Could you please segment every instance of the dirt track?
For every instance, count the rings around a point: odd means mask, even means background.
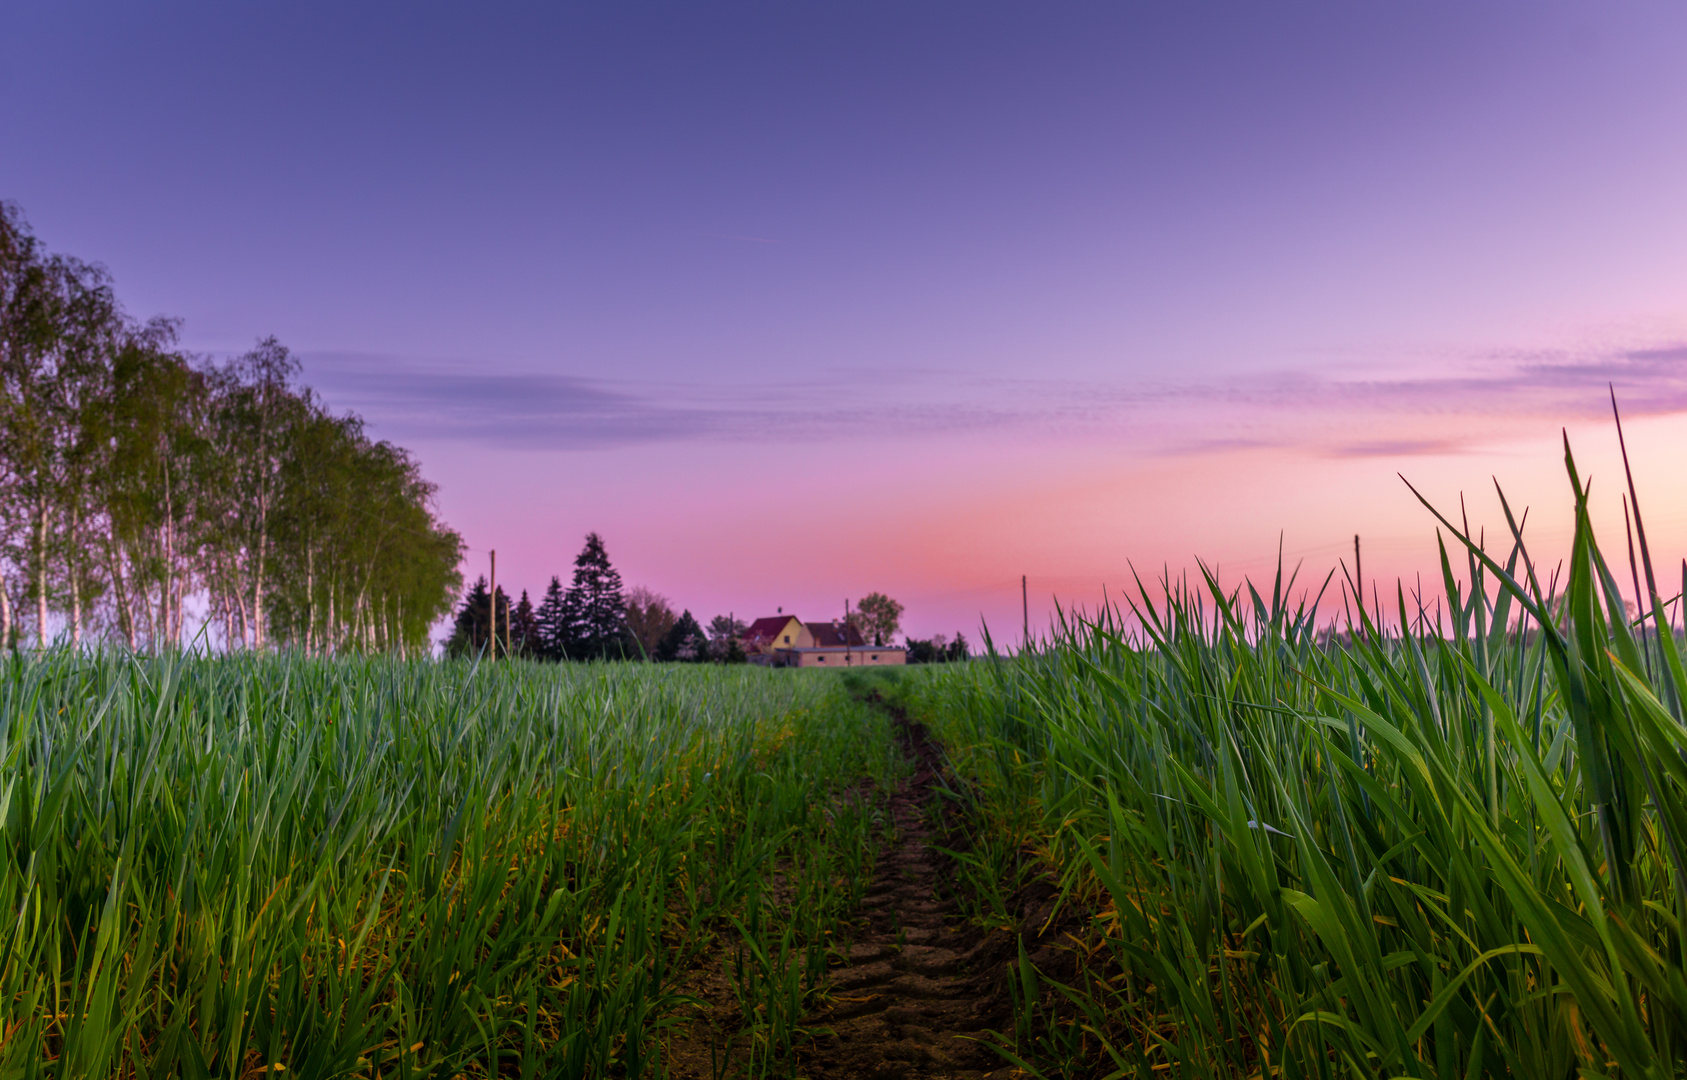
[[[935,838],[941,756],[920,725],[894,717],[898,742],[914,767],[913,775],[888,801],[891,826],[875,862],[874,878],[846,935],[853,941],[848,964],[833,969],[821,1008],[802,1020],[808,1031],[830,1030],[799,1050],[797,1060],[774,1074],[813,1080],[1002,1080],[1023,1075],[990,1048],[989,1030],[1012,1031],[1014,1024],[1007,987],[1008,967],[1018,955],[1015,935],[1000,929],[987,933],[967,920],[953,897],[951,859],[932,844],[965,844],[960,836],[945,841]],[[730,984],[727,953],[703,958],[687,976],[682,989],[697,1003],[665,1042],[665,1068],[674,1080],[745,1076],[741,1021]],[[1042,927],[1054,891],[1045,886],[1017,892],[1010,900],[1025,926]],[[1032,934],[1026,942],[1034,961],[1047,968],[1057,957]]]
[[[928,814],[940,765],[938,755],[921,727],[897,719],[898,736],[915,767],[914,776],[890,801],[895,833],[879,854],[874,880],[865,897],[848,966],[833,973],[829,1007],[813,1016],[809,1024],[836,1032],[815,1042],[804,1054],[799,1074],[818,1080],[926,1080],[1013,1076],[1018,1074],[983,1042],[985,1029],[1013,1028],[1000,965],[1006,941],[992,941],[964,922],[954,901],[940,898],[939,881],[948,871],[946,856],[933,849]]]

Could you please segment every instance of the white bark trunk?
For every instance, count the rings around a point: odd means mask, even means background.
[[[47,642],[47,511],[45,498],[38,500],[37,513],[38,518],[37,589],[38,647],[45,649]]]
[[[250,647],[248,610],[246,606],[245,595],[243,590],[237,588],[232,591],[232,596],[236,605],[239,624],[239,639],[242,649]]]
[[[167,523],[159,525],[157,540],[163,571],[158,584],[159,591],[156,621],[152,631],[154,649],[166,648],[169,639],[171,590],[170,579],[169,547],[167,529]]]
[[[267,547],[267,491],[260,495],[257,545],[255,555],[255,566],[252,590],[252,648],[261,649],[264,643],[263,585]]]
[[[182,647],[183,637],[183,604],[184,596],[181,575],[172,573],[172,584],[173,582],[171,641],[173,648],[178,650]]]
[[[73,648],[79,648],[81,633],[81,612],[78,565],[79,533],[79,513],[73,512],[71,520],[70,542],[66,565],[71,594],[70,626],[71,644]]]
[[[304,643],[307,655],[313,654],[316,639],[315,626],[316,619],[314,581],[314,545],[307,547],[307,570]]]
[[[369,622],[365,594],[361,592],[354,603],[352,620],[354,628],[354,639],[367,653],[369,644],[368,640]]]
[[[167,598],[165,636],[173,647],[180,648],[181,616],[181,587],[176,560],[173,503],[173,481],[167,457],[164,470],[165,492],[164,550],[163,562],[166,574],[164,591]]]
[[[143,578],[136,584],[135,591],[141,607],[140,616],[136,619],[137,637],[139,632],[139,627],[144,624],[149,640],[149,644],[155,644],[157,640],[157,621],[150,586]]]
[[[132,608],[127,584],[122,571],[120,548],[115,533],[115,524],[108,522],[108,561],[113,584],[120,626],[129,650],[133,652],[136,647],[136,636]]]

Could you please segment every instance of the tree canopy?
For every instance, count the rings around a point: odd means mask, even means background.
[[[314,652],[426,647],[428,632],[460,587],[461,538],[437,520],[432,504],[435,491],[406,450],[368,437],[360,417],[332,414],[310,389],[297,385],[298,362],[277,339],[265,338],[243,356],[219,366],[178,349],[179,323],[164,318],[138,324],[123,311],[104,269],[42,250],[15,205],[0,202],[0,644],[14,644],[27,634],[42,644],[61,631],[72,643],[104,639],[142,650],[182,647],[190,602],[197,598],[224,648],[292,647]]]
[[[963,633],[958,632],[952,640],[942,633],[925,640],[910,638],[906,640],[906,662],[910,664],[960,662],[970,658],[970,646]]]
[[[629,631],[639,647],[641,656],[647,659],[654,658],[663,638],[675,623],[677,617],[668,599],[643,586],[637,586],[627,592],[626,620]]]
[[[880,592],[873,592],[862,598],[850,618],[863,637],[880,646],[891,643],[900,627],[900,617],[904,610],[903,605]]]
[[[700,624],[689,610],[685,610],[663,637],[656,654],[657,659],[665,661],[701,662],[709,660],[707,639]]]

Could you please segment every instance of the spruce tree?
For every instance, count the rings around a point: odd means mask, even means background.
[[[700,624],[687,609],[663,638],[657,652],[657,659],[663,661],[700,662],[708,660],[707,640]]]
[[[543,647],[538,624],[537,615],[525,588],[510,617],[508,639],[510,655],[537,659]]]
[[[947,651],[947,661],[952,662],[960,662],[968,660],[970,655],[970,649],[969,644],[962,633],[957,632],[953,641],[949,643]]]
[[[467,592],[454,620],[453,631],[446,643],[447,655],[463,657],[476,657],[486,650],[490,639],[490,613],[487,579],[482,575]],[[499,642],[500,655],[504,653],[506,631],[510,614],[509,596],[500,587],[497,591]]]
[[[544,659],[556,661],[572,657],[568,649],[571,644],[566,608],[566,593],[557,576],[553,576],[536,614],[537,632],[536,655]]]
[[[638,654],[626,626],[626,606],[621,577],[611,564],[600,536],[594,532],[587,534],[585,545],[575,562],[573,581],[564,598],[564,617],[572,647],[569,652],[570,657],[580,659],[603,658],[619,659]]]

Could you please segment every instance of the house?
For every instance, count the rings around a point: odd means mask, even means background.
[[[806,627],[796,616],[781,615],[757,619],[746,629],[741,640],[746,655],[752,658],[765,658],[764,662],[771,662],[776,649],[811,647],[814,643],[813,636]]]
[[[908,662],[908,651],[893,645],[868,645],[858,630],[838,619],[825,623],[801,623],[798,619],[780,616],[773,619],[756,619],[744,636],[744,651],[751,652],[751,634],[756,634],[756,642],[769,641],[766,664],[770,661],[779,667],[808,668],[884,667]],[[768,628],[758,635],[757,628]]]

